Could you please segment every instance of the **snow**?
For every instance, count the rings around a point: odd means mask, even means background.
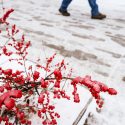
[[[125,81],[122,80],[125,75],[125,0],[103,0],[97,1],[99,5],[100,11],[107,14],[107,18],[102,21],[94,20],[90,19],[90,8],[87,1],[81,0],[74,0],[68,9],[71,14],[71,17],[64,17],[59,14],[58,9],[62,0],[20,0],[16,0],[10,1],[6,0],[3,4],[8,7],[13,7],[15,10],[14,14],[10,17],[10,21],[16,23],[19,28],[26,34],[27,38],[31,40],[32,44],[30,51],[29,59],[35,61],[36,56],[37,56],[44,60],[46,56],[52,55],[56,51],[59,55],[57,60],[61,59],[65,56],[66,61],[70,63],[70,65],[74,70],[74,76],[80,75],[84,76],[88,74],[92,76],[92,78],[101,81],[118,90],[118,95],[116,96],[102,95],[105,100],[105,106],[99,114],[96,110],[96,106],[95,101],[92,102],[87,111],[85,115],[78,125],[83,125],[86,118],[89,112],[93,113],[95,122],[90,120],[91,125],[125,125],[125,93]],[[72,124],[86,103],[87,100],[91,97],[89,93],[83,88],[79,87],[79,91],[81,96],[81,100],[80,104],[74,104],[73,102],[61,101],[57,101],[57,111],[59,111],[61,115],[61,119],[57,121],[59,125],[72,125]],[[36,116],[33,119],[33,125],[37,125],[41,124],[41,120],[36,120]],[[6,63],[5,67],[11,66]]]

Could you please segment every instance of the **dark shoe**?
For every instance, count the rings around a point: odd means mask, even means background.
[[[97,19],[101,20],[107,17],[106,16],[106,15],[99,13],[100,14],[90,17],[93,19]]]
[[[64,10],[59,9],[59,12],[64,16],[70,16],[70,13],[67,12],[67,10],[63,11]]]

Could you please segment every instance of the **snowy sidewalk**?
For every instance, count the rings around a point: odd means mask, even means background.
[[[74,75],[78,74],[82,76],[88,74],[92,75],[92,78],[100,81],[105,82],[118,90],[119,93],[117,97],[104,96],[105,100],[105,104],[104,108],[101,113],[98,113],[92,109],[92,113],[94,114],[94,122],[90,125],[125,125],[125,93],[124,95],[125,89],[125,29],[125,0],[120,0],[121,3],[115,0],[110,0],[109,4],[112,5],[111,7],[106,5],[109,1],[100,2],[101,7],[103,3],[105,7],[102,7],[102,10],[107,13],[107,19],[100,21],[90,19],[89,6],[88,8],[87,2],[82,2],[82,0],[75,1],[69,8],[71,15],[70,17],[64,17],[59,14],[58,9],[60,5],[60,1],[56,0],[14,0],[10,3],[15,10],[15,12],[10,19],[13,22],[24,31],[26,35],[32,42],[32,47],[31,54],[29,58],[33,60],[38,55],[45,56],[40,52],[44,50],[47,56],[51,55],[55,52],[59,53],[61,56],[66,57],[66,59],[71,65],[75,71]],[[67,121],[70,118],[63,118],[67,120],[63,123],[61,121],[59,125],[71,125],[72,121]],[[82,120],[78,125],[83,125]],[[78,115],[79,109],[76,114],[74,118]],[[84,4],[83,7],[78,1]],[[83,104],[79,104],[81,109]]]

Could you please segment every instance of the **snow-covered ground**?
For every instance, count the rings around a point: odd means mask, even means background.
[[[107,18],[104,20],[92,20],[90,17],[90,8],[87,0],[74,0],[70,6],[69,11],[72,15],[69,17],[64,17],[59,14],[58,9],[62,0],[12,0],[14,1],[5,2],[4,5],[9,7],[13,7],[15,10],[14,14],[11,16],[10,21],[14,22],[21,29],[32,42],[32,47],[30,51],[29,59],[34,60],[36,56],[40,56],[44,59],[46,54],[46,56],[52,55],[56,51],[59,55],[58,59],[65,57],[66,61],[70,63],[74,70],[74,76],[80,75],[83,76],[88,74],[92,76],[92,78],[101,81],[118,90],[118,95],[114,97],[108,95],[104,95],[105,103],[104,107],[99,114],[96,110],[96,106],[94,101],[92,102],[87,111],[92,113],[93,117],[89,119],[90,125],[125,125],[125,67],[125,0],[103,0],[97,1],[99,5],[101,12],[107,14]],[[75,119],[84,106],[86,102],[90,97],[89,93],[82,88],[78,88],[81,94],[81,104],[75,104],[71,102],[59,102],[59,105],[57,105],[57,109],[61,115],[61,119],[58,121],[59,125],[72,125]],[[81,120],[78,125],[83,125],[87,114]],[[34,119],[34,125],[40,125],[41,121]]]

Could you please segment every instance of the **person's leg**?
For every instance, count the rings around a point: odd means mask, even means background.
[[[68,13],[67,9],[69,5],[72,1],[73,0],[63,0],[61,5],[59,11],[63,16],[70,16],[70,13]]]
[[[98,4],[97,6],[96,0],[88,0],[89,4],[91,8],[91,12],[92,16],[98,15],[99,13]]]
[[[89,4],[91,8],[91,18],[94,19],[102,19],[106,18],[106,15],[100,13],[99,10],[98,6],[96,2],[96,0],[88,0]]]
[[[62,11],[67,11],[67,9],[72,0],[63,0],[60,8]]]

